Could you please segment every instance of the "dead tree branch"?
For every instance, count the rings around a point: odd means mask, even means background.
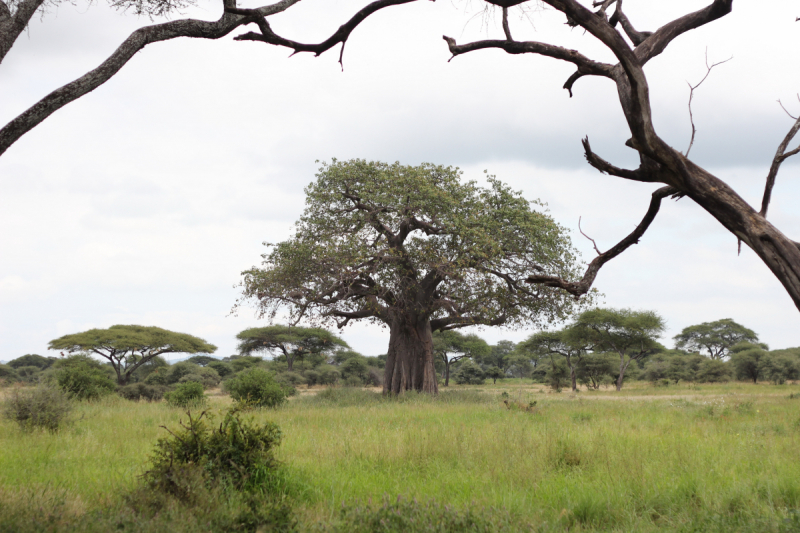
[[[766,218],[769,205],[778,172],[782,163],[787,159],[799,153],[800,153],[800,146],[793,150],[786,152],[788,145],[800,130],[800,117],[794,117],[784,108],[788,115],[796,120],[794,124],[780,144],[774,157],[767,177],[760,214]],[[800,99],[800,94],[797,98]]]
[[[600,269],[603,265],[623,252],[632,245],[637,244],[657,215],[663,198],[677,193],[677,189],[667,186],[654,191],[649,207],[644,217],[635,230],[606,252],[601,253],[590,262],[582,279],[576,282],[562,279],[554,276],[540,275],[530,275],[525,282],[533,284],[540,284],[550,287],[563,289],[573,295],[577,299],[589,291]]]
[[[690,142],[685,155],[687,158],[694,142],[696,134],[696,127],[693,119],[692,104],[694,92],[709,76],[713,68],[717,66],[725,63],[731,60],[732,57],[722,61],[713,64],[709,66],[707,49],[706,47],[705,58],[705,62],[707,69],[705,76],[695,85],[693,86],[687,82],[690,89],[690,92],[688,104],[688,108],[692,130]]]
[[[598,248],[595,240],[587,235],[582,229],[581,226],[581,218],[583,217],[579,217],[579,222],[578,224],[580,233],[586,238],[591,241],[594,247],[594,249],[597,253],[598,255],[602,255]]]

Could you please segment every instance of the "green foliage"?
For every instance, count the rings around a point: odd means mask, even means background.
[[[58,387],[74,399],[81,400],[94,401],[114,392],[117,386],[109,374],[109,369],[87,355],[78,354],[59,360],[53,366],[53,377]]]
[[[286,361],[291,371],[294,360],[300,360],[312,354],[330,354],[336,349],[349,346],[343,339],[322,328],[310,328],[294,326],[275,325],[267,327],[251,328],[241,332],[236,336],[239,341],[238,349],[240,353],[249,355],[254,352],[266,351]]]
[[[0,383],[5,384],[11,383],[17,381],[19,378],[14,368],[4,364],[0,364]]]
[[[166,387],[158,385],[149,385],[145,383],[139,382],[120,387],[117,392],[122,397],[128,400],[135,401],[144,400],[150,402],[155,401],[159,401],[163,398],[166,391]]]
[[[764,369],[760,362],[761,360],[768,352],[758,347],[749,347],[744,349],[732,351],[731,362],[735,370],[735,375],[737,379],[757,382]]]
[[[726,382],[732,380],[732,370],[729,364],[717,359],[706,359],[701,364],[696,375],[696,380],[703,383],[710,382]]]
[[[463,510],[449,505],[444,505],[431,501],[421,504],[416,501],[398,497],[395,502],[385,498],[382,506],[362,505],[343,505],[339,512],[339,518],[326,525],[320,525],[319,531],[331,533],[471,533],[512,532],[527,530],[532,526],[526,526],[514,520],[509,512],[471,506]]]
[[[41,368],[37,366],[22,366],[15,369],[17,377],[21,382],[28,383],[38,383],[40,375],[42,374]]]
[[[160,356],[156,356],[146,361],[132,373],[132,377],[137,381],[145,381],[154,373],[161,372],[165,374],[169,369],[169,364],[165,358]]]
[[[235,372],[234,367],[229,363],[221,361],[216,360],[210,363],[206,366],[216,371],[222,380],[223,379],[231,375]]]
[[[204,367],[208,365],[213,362],[219,361],[218,359],[210,356],[204,355],[200,355],[196,356],[193,356],[185,360],[190,363],[198,365]]]
[[[169,405],[176,407],[189,408],[193,408],[201,406],[206,403],[203,386],[199,382],[189,381],[190,382],[179,383],[174,390],[166,393],[164,397]]]
[[[485,373],[478,364],[468,359],[463,360],[454,374],[453,377],[457,384],[465,384],[476,385],[483,384],[486,376]]]
[[[795,380],[800,378],[800,360],[790,355],[782,354],[776,354],[771,352],[763,355],[758,363],[758,372],[763,378],[776,384],[782,384],[789,380]]]
[[[506,377],[505,373],[497,366],[491,366],[486,369],[485,373],[486,377],[492,379],[494,384],[496,384],[497,379],[502,379]]]
[[[681,333],[675,336],[676,348],[697,352],[705,352],[713,359],[723,359],[727,357],[732,347],[741,342],[747,342],[754,343],[758,341],[758,337],[755,332],[728,318],[684,328]]]
[[[32,366],[42,370],[49,368],[57,359],[53,357],[46,357],[36,354],[27,354],[9,362],[8,365],[14,369],[18,369],[22,367],[28,367]]]
[[[232,356],[229,358],[229,363],[237,373],[249,368],[256,366],[263,363],[263,359],[259,357],[251,356]]]
[[[341,372],[335,367],[331,365],[323,365],[319,367],[318,366],[317,370],[319,374],[319,383],[325,385],[333,385],[337,383],[341,378]]]
[[[579,382],[590,388],[597,390],[611,378],[618,371],[619,359],[615,354],[605,353],[594,353],[585,355],[578,363],[576,370],[576,376]]]
[[[366,380],[368,376],[368,365],[366,359],[360,356],[352,357],[346,360],[340,367],[341,376],[346,380],[353,377],[359,381],[359,384],[363,384]]]
[[[116,325],[106,329],[93,329],[80,333],[68,335],[50,341],[48,348],[54,350],[65,350],[70,353],[80,352],[85,353],[91,352],[107,359],[117,372],[119,385],[127,384],[136,370],[152,359],[166,353],[211,353],[216,351],[216,347],[199,338],[187,334],[174,332],[160,328],[131,325]]]
[[[194,417],[187,411],[187,422],[174,431],[170,431],[170,436],[159,439],[155,446],[151,459],[152,466],[145,476],[151,486],[170,492],[176,470],[191,465],[201,468],[209,480],[239,489],[256,490],[270,490],[269,484],[279,464],[274,455],[274,450],[281,442],[281,431],[276,424],[269,422],[260,425],[251,420],[242,419],[240,410],[235,408],[227,411],[219,425],[209,423],[206,411]]]
[[[67,422],[72,409],[72,405],[67,394],[59,389],[44,385],[40,385],[34,388],[24,389],[14,388],[3,404],[2,409],[4,417],[17,423],[23,430],[44,429],[54,433]]]
[[[221,379],[218,373],[213,368],[207,367],[196,367],[188,374],[183,374],[177,382],[182,383],[192,381],[199,383],[206,389],[215,387],[220,383]]]
[[[243,371],[224,383],[224,388],[235,401],[250,406],[276,408],[283,404],[291,391],[277,382],[273,373],[258,367]]]
[[[545,364],[546,372],[546,383],[555,391],[559,392],[569,384],[570,376],[570,370],[564,358],[553,358],[549,360],[549,365]]]
[[[166,376],[166,380],[167,384],[176,384],[185,376],[199,373],[201,367],[195,364],[184,361],[181,361],[169,366]]]
[[[262,314],[270,319],[286,307],[291,319],[302,316],[332,322],[341,316],[388,322],[387,309],[408,306],[420,294],[432,295],[424,304],[433,325],[496,323],[497,319],[510,326],[536,324],[566,318],[578,304],[563,291],[539,285],[534,293],[515,289],[534,271],[572,279],[578,274],[577,261],[566,230],[544,213],[534,210],[531,202],[492,176],[487,176],[488,188],[479,187],[475,182],[461,182],[459,169],[428,164],[415,167],[360,160],[323,162],[315,181],[306,188],[306,207],[290,240],[269,245],[262,267],[243,272],[243,298],[256,300]],[[417,278],[414,272],[436,272],[441,279],[436,281],[435,292],[421,289],[422,277]],[[458,302],[458,310],[445,302]],[[492,272],[502,271],[505,277],[499,277]]]

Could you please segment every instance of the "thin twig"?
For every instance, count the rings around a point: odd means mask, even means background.
[[[687,82],[690,89],[690,94],[688,103],[688,107],[692,131],[690,143],[685,154],[687,158],[694,142],[696,134],[696,128],[693,120],[692,103],[694,91],[696,89],[708,78],[713,68],[729,61],[734,57],[732,56],[725,60],[713,64],[709,66],[708,61],[707,47],[705,54],[707,71],[704,77],[700,81],[700,82],[693,86]]]
[[[602,252],[600,252],[594,239],[593,239],[583,232],[581,228],[581,217],[579,217],[579,230],[581,234],[592,242],[594,246],[594,248],[598,255],[602,255]]]

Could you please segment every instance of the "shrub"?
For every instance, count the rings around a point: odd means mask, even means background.
[[[19,379],[13,367],[4,364],[0,364],[0,382],[10,383],[18,380]]]
[[[5,418],[17,422],[23,430],[30,430],[41,428],[53,432],[57,431],[68,419],[72,406],[68,396],[61,389],[41,385],[32,389],[16,389],[12,391],[10,396],[3,405],[3,414]]]
[[[169,405],[173,406],[186,408],[202,406],[205,403],[206,399],[202,385],[197,382],[191,381],[178,384],[174,390],[166,393],[164,397]]]
[[[157,385],[149,385],[141,382],[139,383],[129,384],[118,389],[118,394],[122,397],[128,400],[135,401],[145,400],[146,401],[158,401],[162,399],[166,390],[166,387]]]
[[[375,367],[370,367],[365,379],[365,383],[370,386],[375,387],[383,387],[383,382],[384,374],[383,370]]]
[[[154,371],[147,376],[144,381],[145,384],[156,386],[167,386],[167,376],[168,370],[159,368]]]
[[[361,378],[355,375],[352,375],[347,377],[344,381],[344,386],[349,387],[363,387],[364,383]]]
[[[274,448],[280,444],[282,435],[278,426],[270,421],[260,426],[251,420],[241,420],[240,409],[234,408],[226,413],[220,425],[210,424],[205,411],[195,418],[187,412],[188,421],[168,436],[158,440],[151,458],[152,468],[144,475],[150,485],[169,492],[179,469],[192,465],[201,469],[208,480],[231,486],[238,489],[269,488],[269,483],[273,478],[279,464],[274,455]]]
[[[234,374],[234,369],[232,365],[228,363],[219,360],[211,362],[206,366],[216,371],[221,378],[225,378],[230,375]]]
[[[94,401],[115,391],[117,387],[113,380],[109,377],[108,371],[98,362],[85,355],[74,355],[58,361],[54,367],[54,379],[58,386],[73,399]]]
[[[25,383],[36,383],[39,381],[39,377],[41,373],[41,368],[36,366],[23,366],[21,367],[17,367],[15,370],[19,380]]]
[[[341,378],[341,374],[338,369],[329,365],[319,367],[318,371],[320,375],[320,383],[327,385],[333,385],[337,383]]]
[[[726,382],[730,380],[732,375],[731,369],[729,364],[719,360],[707,359],[702,362],[696,376],[697,381],[702,382]]]
[[[276,381],[273,373],[261,368],[255,367],[241,372],[224,383],[224,387],[234,400],[251,406],[275,408],[284,403],[288,394],[294,391],[287,389]]]
[[[477,384],[475,385],[483,384],[485,379],[485,374],[481,368],[471,360],[468,359],[463,361],[453,376],[457,384]]]
[[[210,368],[198,367],[196,371],[183,376],[179,379],[179,383],[181,383],[193,381],[201,384],[204,389],[212,388],[218,385],[220,381],[220,376],[214,369]]]
[[[314,385],[320,383],[320,373],[316,371],[312,370],[306,370],[303,374],[306,380],[306,382],[309,386]]]
[[[167,384],[174,384],[179,382],[185,376],[192,374],[199,374],[200,366],[191,363],[185,362],[179,362],[169,367],[166,376]]]
[[[22,367],[34,366],[41,370],[48,369],[57,359],[53,357],[44,357],[37,354],[27,354],[9,362],[8,365],[15,369],[18,369]]]
[[[293,388],[299,385],[306,384],[307,382],[306,378],[302,375],[298,373],[294,372],[287,372],[289,371],[276,374],[275,378],[277,382],[285,386]]]

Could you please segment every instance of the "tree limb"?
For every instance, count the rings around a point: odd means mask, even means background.
[[[27,26],[30,20],[44,2],[44,0],[23,0],[17,4],[15,12],[12,14],[10,9],[5,2],[0,2],[0,64],[2,62],[14,43]]]
[[[542,284],[549,287],[560,288],[574,295],[576,299],[588,292],[592,285],[601,267],[606,263],[620,254],[632,245],[636,244],[649,227],[659,211],[662,199],[678,192],[674,187],[666,186],[653,192],[651,201],[647,212],[642,220],[632,233],[627,236],[613,247],[607,251],[597,256],[589,265],[582,279],[576,282],[566,280],[554,276],[540,275],[530,275],[525,282],[533,284]]]
[[[250,32],[237,36],[233,40],[242,41],[259,41],[278,46],[290,48],[294,51],[292,55],[301,52],[313,52],[317,57],[338,43],[342,43],[342,50],[338,61],[342,65],[342,56],[345,44],[353,30],[370,15],[386,7],[409,3],[417,0],[378,0],[369,4],[356,13],[350,20],[341,26],[336,32],[323,42],[315,44],[304,44],[281,37],[274,32],[265,18],[252,10],[232,7],[226,7],[227,12],[234,13],[251,17],[251,21],[257,24],[261,33]]]
[[[788,158],[800,152],[800,146],[793,150],[786,152],[788,146],[800,129],[800,117],[798,117],[790,130],[780,144],[774,157],[767,177],[760,213],[762,216],[766,217],[772,193],[780,166]]]

